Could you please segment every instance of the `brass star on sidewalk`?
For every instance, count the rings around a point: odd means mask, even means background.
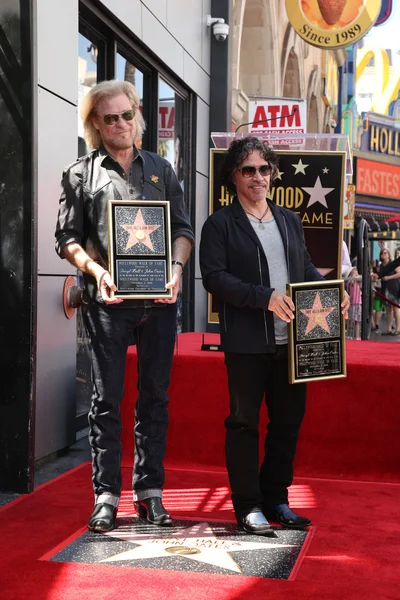
[[[319,292],[317,292],[315,298],[313,306],[311,309],[300,309],[300,313],[301,312],[309,319],[306,327],[305,335],[308,335],[314,329],[318,326],[328,333],[330,333],[330,328],[327,321],[327,318],[330,313],[335,310],[335,307],[323,307],[321,301]]]
[[[160,225],[149,225],[145,223],[141,210],[139,209],[136,216],[135,220],[133,224],[121,224],[121,227],[130,234],[127,243],[125,250],[127,250],[139,243],[143,244],[152,251],[155,251],[149,235],[160,227]]]
[[[133,532],[120,535],[118,529],[106,534],[113,538],[119,538],[137,544],[133,549],[120,553],[103,560],[102,562],[110,562],[148,559],[159,557],[183,557],[197,562],[204,563],[239,573],[243,572],[230,554],[236,552],[242,552],[248,550],[256,550],[272,548],[294,547],[297,545],[291,544],[270,543],[265,541],[253,542],[242,541],[235,539],[217,538],[208,523],[201,523],[186,528],[167,537],[163,536],[158,538],[153,531],[148,535]]]

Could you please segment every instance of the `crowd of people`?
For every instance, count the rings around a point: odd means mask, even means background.
[[[370,266],[370,274],[372,289],[372,299],[370,319],[371,325],[371,333],[386,336],[400,336],[400,259],[392,260],[391,252],[385,247],[381,247],[378,260],[372,260]],[[357,269],[356,259],[344,268],[344,276],[346,283],[346,288],[350,297],[349,317],[347,327],[347,338],[361,340],[362,302],[362,278]]]

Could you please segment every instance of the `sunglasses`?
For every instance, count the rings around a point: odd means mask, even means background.
[[[116,124],[119,120],[120,117],[127,122],[132,120],[133,119],[135,115],[135,111],[134,109],[130,109],[120,114],[107,114],[103,116],[103,118],[104,122],[108,125],[112,125]]]
[[[250,166],[246,166],[241,168],[236,169],[241,172],[243,177],[248,178],[252,178],[255,176],[256,172],[259,172],[262,177],[266,177],[266,176],[270,175],[272,170],[270,165],[263,165],[259,167]]]

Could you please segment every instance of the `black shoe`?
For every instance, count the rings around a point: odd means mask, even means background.
[[[147,519],[147,521],[153,524],[163,526],[172,526],[172,519],[162,504],[161,498],[157,497],[153,497],[133,502],[138,513],[139,517]]]
[[[311,525],[311,520],[305,517],[298,515],[291,510],[287,504],[282,504],[277,506],[273,509],[264,511],[270,520],[279,523],[285,527],[293,529],[303,529],[303,528]]]
[[[95,507],[91,516],[88,523],[88,529],[95,532],[102,533],[110,531],[114,529],[116,525],[117,508],[112,505],[105,503],[98,503]]]
[[[238,525],[245,531],[249,533],[257,535],[261,535],[271,537],[277,537],[264,515],[260,510],[256,510],[258,511],[251,512],[237,518]]]

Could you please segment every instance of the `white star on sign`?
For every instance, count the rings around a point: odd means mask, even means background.
[[[279,179],[282,180],[282,175],[285,173],[283,172],[278,170],[276,175],[275,178],[275,179]]]
[[[313,188],[307,187],[300,188],[310,195],[309,201],[307,205],[307,208],[314,204],[318,202],[327,208],[328,208],[327,203],[325,196],[336,188],[323,188],[321,182],[319,175]]]
[[[299,173],[305,174],[305,169],[310,165],[306,164],[303,164],[301,159],[298,160],[300,161],[296,164],[292,164],[292,165],[295,169],[295,175]]]
[[[323,174],[328,174],[329,173],[329,169],[325,167],[323,170]]]
[[[114,555],[100,562],[108,562],[138,560],[160,557],[166,558],[176,556],[181,556],[197,562],[204,563],[236,572],[241,573],[240,568],[229,553],[242,551],[289,547],[296,547],[296,544],[283,544],[263,542],[248,542],[216,537],[208,523],[200,523],[186,528],[170,537],[154,537],[154,531],[148,534],[137,533],[133,530],[130,534],[126,532],[119,534],[117,529],[104,535],[138,544],[134,549]]]

